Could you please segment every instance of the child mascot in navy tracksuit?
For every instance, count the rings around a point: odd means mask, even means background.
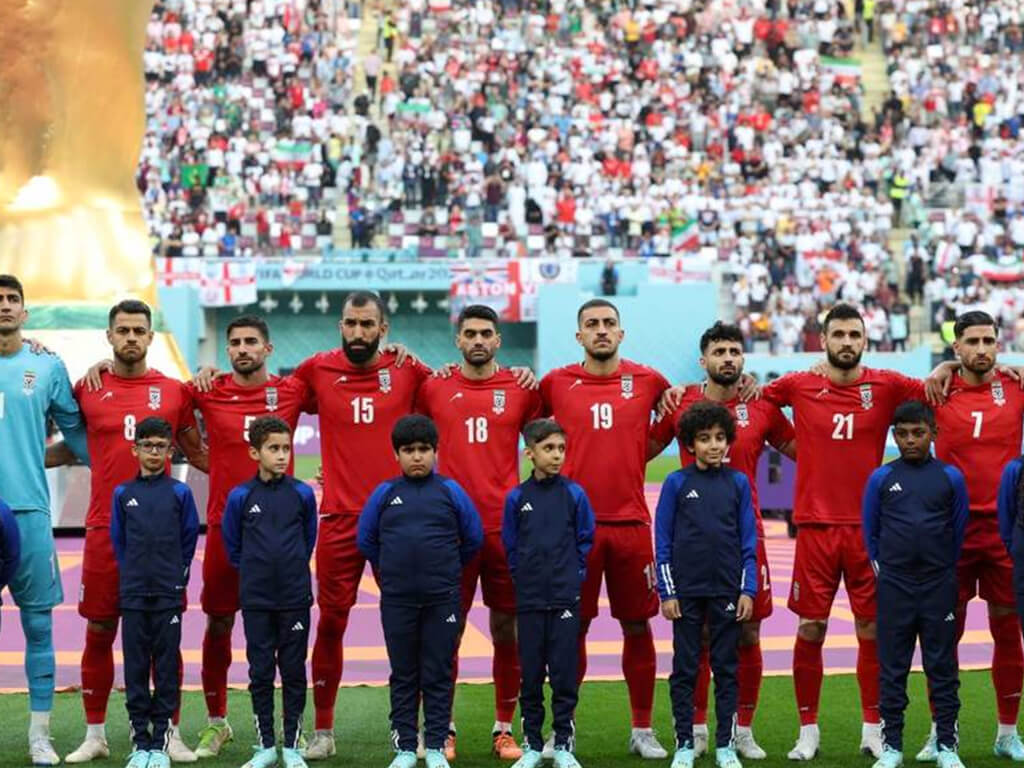
[[[578,697],[577,683],[580,593],[585,576],[586,559],[593,543],[595,520],[589,501],[581,486],[559,475],[565,459],[566,439],[563,429],[553,419],[538,419],[527,424],[523,431],[527,455],[535,466],[530,477],[506,496],[502,535],[510,573],[516,586],[518,647],[522,673],[520,703],[524,737],[523,755],[513,768],[535,768],[541,763],[543,742],[541,731],[544,720],[544,680],[549,676],[552,692],[555,768],[580,768],[574,756],[574,715]]]
[[[669,474],[663,486],[656,511],[655,540],[658,585],[664,617],[673,622],[673,670],[669,679],[677,747],[671,768],[692,768],[694,760],[693,737],[693,696],[705,622],[709,627],[711,668],[714,674],[717,724],[715,757],[718,768],[741,768],[733,746],[737,700],[736,676],[740,622],[750,619],[757,587],[756,572],[757,527],[749,483],[744,474],[723,465],[729,445],[735,438],[735,423],[729,410],[718,404],[700,401],[687,410],[679,420],[680,443],[695,455],[695,464]]]
[[[20,560],[20,534],[12,509],[0,498],[0,591],[7,585],[17,570]]]
[[[878,655],[880,664],[880,713],[883,725],[883,751],[874,768],[897,768],[901,765],[907,678],[918,638],[933,707],[939,768],[963,768],[957,753],[958,681],[957,642],[957,584],[956,567],[968,520],[969,501],[961,471],[932,457],[929,451],[937,429],[932,409],[920,401],[908,401],[897,407],[893,417],[893,432],[901,457],[875,470],[868,480],[863,499],[863,532],[866,548],[876,573]]]
[[[140,471],[136,479],[118,486],[112,496],[111,538],[119,569],[126,707],[130,718],[134,749],[128,763],[129,768],[166,768],[171,764],[166,751],[169,725],[180,698],[179,663],[182,612],[199,530],[199,520],[193,496],[188,486],[166,475],[165,469],[173,444],[173,431],[168,421],[151,416],[137,425],[133,453],[139,459]],[[151,694],[149,685],[151,670],[154,686]]]
[[[239,570],[239,598],[245,632],[251,696],[258,741],[247,768],[267,768],[277,762],[274,722],[274,674],[279,668],[282,682],[283,726],[283,761],[286,768],[306,768],[298,747],[306,695],[306,656],[313,596],[309,563],[317,536],[317,512],[315,495],[309,486],[286,473],[291,459],[291,429],[282,419],[262,416],[249,427],[250,456],[258,462],[258,473],[253,479],[231,490],[224,511],[222,529],[225,546],[231,564]]]
[[[434,473],[439,431],[429,418],[417,414],[401,418],[392,430],[392,443],[403,475],[378,485],[364,506],[358,523],[357,546],[372,565],[379,581],[381,618],[391,670],[390,687],[392,739],[396,754],[390,768],[412,768],[416,765],[417,723],[420,697],[423,703],[427,768],[448,768],[443,749],[450,722],[454,656],[461,627],[460,601],[462,569],[481,547],[483,536],[479,515],[465,492],[454,480]]]

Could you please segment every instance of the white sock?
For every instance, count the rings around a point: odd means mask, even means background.
[[[87,724],[86,739],[94,739],[104,741],[106,740],[105,723],[100,723],[98,724]]]
[[[637,735],[650,733],[653,730],[649,727],[642,728],[632,727],[632,735]],[[694,729],[696,731],[696,725]]]
[[[40,738],[45,738],[49,736],[50,717],[51,715],[50,711],[31,711],[30,716],[29,739]]]
[[[881,723],[862,723],[862,732],[867,733],[880,732],[881,728]]]
[[[208,725],[222,725],[226,723],[226,718],[222,717],[208,717]]]
[[[819,733],[819,729],[817,723],[812,723],[814,724],[802,725],[800,729],[800,738],[809,737],[817,737]]]
[[[449,726],[449,730],[452,734],[456,733],[456,727],[454,721],[450,721]]]
[[[708,727],[706,723],[699,724],[693,724],[693,732],[695,735],[700,734],[706,736],[708,735]]]
[[[736,725],[736,734],[751,734],[753,729],[749,726],[744,726]]]
[[[333,729],[316,729],[314,734],[325,734],[333,737]]]
[[[997,738],[1005,736],[1012,736],[1017,734],[1017,728],[1016,724],[1007,724],[999,723],[997,730]]]
[[[510,733],[512,729],[512,726],[510,722],[495,721],[494,724],[492,733]]]

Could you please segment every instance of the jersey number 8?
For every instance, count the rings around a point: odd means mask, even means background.
[[[125,414],[123,422],[123,430],[124,438],[128,441],[134,441],[136,432],[136,417],[132,414]]]

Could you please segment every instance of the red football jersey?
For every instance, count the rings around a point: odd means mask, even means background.
[[[762,396],[780,406],[792,406],[799,453],[797,465],[794,523],[802,524],[860,525],[862,517],[862,496],[869,476],[881,463],[893,412],[900,403],[909,399],[924,399],[924,383],[892,371],[864,367],[860,379],[848,385],[836,385],[823,376],[808,372],[793,372],[773,381],[764,388]]]
[[[519,483],[519,434],[526,423],[539,416],[542,407],[539,390],[527,390],[520,387],[511,372],[502,370],[486,380],[470,380],[457,370],[450,378],[431,377],[421,386],[417,399],[417,409],[434,420],[439,430],[439,471],[457,481],[466,491],[480,513],[485,532],[501,531],[505,495]]]
[[[1024,396],[1017,382],[997,372],[992,380],[977,386],[969,386],[957,373],[952,383],[947,401],[936,410],[938,429],[935,450],[937,458],[955,466],[964,474],[967,484],[971,514],[996,515],[998,490],[1004,466],[1021,454]]]
[[[155,369],[149,369],[145,375],[135,378],[123,378],[105,371],[101,374],[102,388],[96,391],[89,391],[81,379],[73,388],[87,426],[87,439],[91,465],[89,506],[85,523],[87,527],[106,527],[110,525],[111,500],[115,487],[134,478],[139,472],[138,459],[132,454],[136,425],[150,417],[159,417],[169,422],[176,436],[187,427],[196,428],[192,399],[184,383],[167,377]]]
[[[191,383],[187,385],[196,407],[202,415],[206,429],[209,454],[209,498],[207,508],[207,524],[219,524],[228,495],[232,488],[251,479],[257,471],[257,464],[249,457],[248,428],[252,422],[263,416],[277,416],[286,422],[294,432],[301,410],[310,410],[307,404],[308,389],[302,381],[293,377],[270,376],[266,384],[254,387],[244,387],[235,383],[231,374],[216,377],[212,391],[200,392]],[[287,471],[292,472],[294,464],[290,463]]]
[[[324,492],[320,514],[359,514],[365,502],[377,485],[401,473],[391,443],[391,430],[399,418],[413,412],[417,390],[431,372],[427,367],[410,359],[396,368],[394,353],[382,354],[376,364],[365,369],[351,364],[341,347],[312,356],[297,368],[294,375],[308,386],[316,400],[319,414],[324,477]]]
[[[736,423],[736,439],[729,447],[726,460],[732,468],[745,474],[751,486],[753,505],[761,527],[760,512],[757,490],[757,467],[766,442],[777,449],[795,439],[795,431],[778,406],[762,398],[745,403],[735,398],[722,403],[734,416]],[[681,403],[670,414],[654,424],[655,437],[659,443],[666,443],[676,435],[679,420],[690,406],[705,399],[702,386],[692,386],[687,388]],[[681,467],[694,463],[694,457],[679,440],[679,452]]]
[[[669,382],[654,369],[623,359],[616,373],[607,377],[588,373],[579,363],[552,370],[541,380],[541,392],[546,411],[552,414],[567,433],[567,454],[563,472],[583,487],[589,497],[597,522],[650,522],[650,516],[644,493],[646,457],[653,410]]]

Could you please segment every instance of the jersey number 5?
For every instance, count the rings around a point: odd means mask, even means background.
[[[852,440],[854,428],[854,414],[834,414],[832,419],[834,426],[832,437],[833,440]]]

